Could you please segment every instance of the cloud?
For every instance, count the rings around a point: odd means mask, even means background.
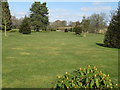
[[[83,7],[79,9],[82,11],[105,11],[112,10],[112,7],[108,6],[103,6],[105,7],[102,6],[100,7]]]
[[[49,18],[51,22],[52,20],[52,22],[56,20],[61,20],[74,21],[78,21],[79,20],[80,21],[81,20],[83,16],[90,16],[88,14],[83,12],[84,13],[80,12],[77,12],[76,14],[76,12],[65,9],[50,9],[49,12]]]
[[[20,12],[13,12],[11,13],[12,15],[18,17],[16,18],[25,17],[23,16],[28,15],[28,12],[22,11]]]
[[[64,13],[69,12],[68,10],[64,9],[51,9],[50,8],[49,13],[59,13],[64,12],[62,13],[66,12]]]
[[[105,3],[103,2],[93,2],[93,5],[103,5]]]

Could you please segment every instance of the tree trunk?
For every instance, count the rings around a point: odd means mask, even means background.
[[[5,24],[5,36],[7,36],[6,31],[6,21]]]
[[[86,33],[85,31],[83,36],[86,37]]]

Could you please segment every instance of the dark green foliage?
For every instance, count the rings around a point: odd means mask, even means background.
[[[30,13],[31,23],[35,31],[38,31],[42,29],[46,30],[47,27],[49,23],[48,18],[47,14],[48,16],[48,8],[46,7],[46,3],[42,3],[42,5],[40,2],[37,2],[33,3],[32,8],[30,8],[31,14]]]
[[[72,32],[73,30],[71,27],[68,31]]]
[[[86,33],[87,32],[88,32],[90,24],[90,20],[84,17],[83,18],[81,23],[82,25],[82,31]]]
[[[51,27],[50,31],[56,31],[56,29],[52,29]]]
[[[65,29],[64,32],[68,32],[68,29]]]
[[[8,31],[11,30],[12,26],[11,15],[9,8],[8,2],[6,1],[7,2],[2,2],[2,30],[4,30],[5,28],[6,25],[6,30]]]
[[[105,36],[104,42],[105,46],[106,46],[114,48],[120,48],[120,3],[119,1],[119,6],[117,11],[113,17],[111,21]]]
[[[87,88],[96,89],[100,88],[98,89],[113,88],[117,88],[117,83],[116,85],[111,82],[110,76],[105,74],[100,71],[99,72],[95,66],[93,67],[95,68],[88,66],[88,67],[83,69],[81,68],[77,70],[76,70],[71,73],[65,72],[67,73],[63,76],[62,77],[58,76],[58,81],[57,79],[55,87],[56,89],[63,88],[67,88],[65,89],[70,88]]]
[[[23,20],[21,25],[20,26],[19,32],[25,34],[30,34],[31,32],[31,30],[29,22],[29,18],[25,17],[24,20]]]
[[[82,33],[82,29],[79,22],[76,22],[76,24],[74,28],[74,30],[75,34],[81,35],[80,34]]]

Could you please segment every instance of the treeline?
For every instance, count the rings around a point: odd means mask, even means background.
[[[83,18],[81,22],[80,21],[72,22],[73,21],[68,22],[64,20],[64,21],[57,20],[54,22],[50,22],[49,26],[47,27],[51,30],[56,30],[60,28],[58,27],[69,27],[74,28],[75,27],[77,22],[79,22],[80,23],[83,30],[83,32],[95,33],[99,33],[101,31],[99,30],[104,30],[105,32],[105,30],[108,26],[108,22],[107,15],[105,13],[101,13],[99,14],[95,13],[90,16],[88,17],[83,16]],[[75,30],[71,30],[69,31],[73,31]]]
[[[24,26],[24,28],[26,28],[25,25],[22,24],[26,24],[29,23],[30,30],[32,29],[36,31],[45,30],[46,30],[49,23],[48,14],[48,9],[45,2],[44,3],[38,2],[34,2],[31,7],[30,9],[30,13],[27,18],[27,16],[25,16],[25,18],[18,19],[14,16],[11,16],[10,9],[9,11],[9,6],[7,0],[4,2],[0,2],[0,6],[2,6],[2,18],[1,16],[2,20],[2,23],[0,27],[1,30],[5,31],[5,32],[10,30],[13,29],[19,28],[19,32],[23,33],[21,32],[24,31],[20,29]],[[26,31],[28,31],[27,29]]]
[[[54,31],[58,29],[59,31],[59,27],[72,27],[67,31],[75,31],[72,29],[76,26],[76,22],[71,22],[73,21],[68,22],[64,20],[63,21],[59,20],[57,20],[54,22],[49,22],[48,13],[48,9],[45,2],[43,3],[38,2],[34,2],[31,7],[30,10],[30,15],[27,17],[29,21],[31,30],[37,31],[44,30],[49,30]],[[100,30],[104,30],[105,32],[105,30],[108,26],[106,25],[108,25],[108,21],[107,16],[105,13],[101,13],[99,14],[95,13],[95,14],[90,15],[92,16],[86,17],[84,16],[81,22],[79,21],[82,27],[83,31],[84,32],[95,33],[99,33]],[[0,26],[1,29],[4,30],[5,30],[5,26],[6,27],[6,31],[8,31],[12,29],[19,29],[24,18],[17,19],[15,16],[11,16],[11,14],[9,8],[8,2],[2,2],[2,26]],[[66,31],[66,28],[65,29]]]
[[[5,37],[6,35],[6,31],[8,31],[12,29],[13,28],[19,28],[19,32],[24,34],[28,34],[31,33],[31,29],[38,32],[38,31],[43,30],[59,30],[59,27],[70,27],[68,31],[68,28],[64,28],[65,33],[66,32],[71,31],[71,32],[75,32],[75,34],[79,34],[84,33],[84,36],[86,36],[86,33],[99,33],[101,29],[107,31],[105,35],[104,44],[105,46],[110,47],[120,48],[120,1],[118,4],[118,8],[114,14],[112,14],[112,18],[109,25],[108,20],[106,14],[104,13],[97,14],[97,13],[90,15],[92,16],[86,17],[84,16],[81,22],[80,21],[74,22],[70,21],[72,22],[67,23],[67,21],[62,21],[58,20],[54,22],[49,22],[48,13],[48,9],[45,2],[44,3],[38,2],[34,2],[31,7],[30,9],[30,13],[28,17],[26,16],[22,19],[18,19],[14,17],[16,16],[11,16],[10,9],[9,11],[9,6],[7,0],[4,0],[7,2],[1,2],[0,0],[0,7],[2,7],[2,16],[0,16],[0,18],[2,21],[2,23],[0,25],[0,29],[4,31],[5,31]],[[104,29],[108,28],[107,29],[107,30]]]

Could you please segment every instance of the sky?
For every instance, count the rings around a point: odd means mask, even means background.
[[[49,10],[49,21],[52,22],[56,20],[65,20],[69,22],[70,21],[81,21],[83,16],[87,16],[85,17],[89,16],[94,13],[100,13],[102,12],[107,14],[109,18],[109,16],[111,11],[116,10],[118,6],[118,2],[54,2],[50,1],[52,2],[47,2],[47,6]],[[32,1],[30,2],[31,1],[27,2],[18,2],[12,1],[14,2],[9,2],[9,6],[11,11],[11,14],[17,17],[18,18],[25,17],[23,16],[28,15],[29,17],[30,11],[29,9],[32,7],[30,6],[34,3]]]

